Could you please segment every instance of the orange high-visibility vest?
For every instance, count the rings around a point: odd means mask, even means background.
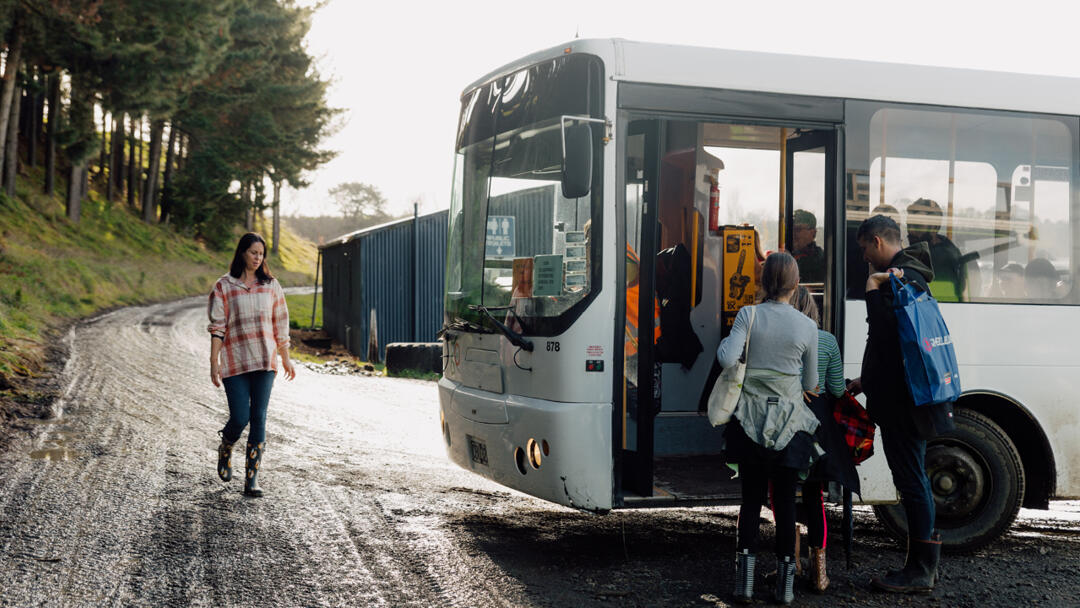
[[[639,286],[639,281],[634,281],[633,285],[626,287],[626,316],[624,350],[624,356],[629,357],[638,353]],[[654,297],[654,345],[661,335],[660,320],[660,308]],[[640,262],[638,256],[628,244],[626,250],[626,261],[628,265],[632,263],[640,267]]]

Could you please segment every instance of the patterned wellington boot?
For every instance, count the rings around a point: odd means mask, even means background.
[[[217,472],[222,481],[227,482],[231,480],[232,474],[231,461],[232,451],[235,441],[229,442],[222,437],[222,441],[218,448],[218,457]]]
[[[258,485],[257,478],[265,444],[265,442],[253,443],[248,442],[246,446],[246,477],[244,491],[245,496],[260,497],[264,494],[262,490]]]
[[[736,554],[736,569],[734,599],[737,603],[747,604],[753,602],[753,590],[755,571],[756,555],[750,553],[749,549],[744,549]]]
[[[794,599],[795,558],[791,556],[785,556],[778,564],[778,568],[774,598],[777,604],[790,605]]]

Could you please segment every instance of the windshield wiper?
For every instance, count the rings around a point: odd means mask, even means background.
[[[508,305],[503,306],[485,306],[486,311],[502,311],[504,310],[510,313],[520,325],[524,332],[525,333],[532,333],[524,320],[518,315],[514,309],[514,306]]]
[[[482,305],[469,305],[469,309],[478,311],[484,314],[508,339],[512,344],[528,352],[532,352],[534,348],[533,342],[525,338],[520,334],[511,329],[497,319],[489,310],[500,310],[504,309],[509,310],[520,323],[520,320],[510,307],[494,307],[491,309]]]
[[[448,330],[461,331],[476,333],[483,333],[487,334],[494,333],[494,331],[460,317],[455,317],[453,321],[445,323],[437,334],[437,338],[441,338]]]

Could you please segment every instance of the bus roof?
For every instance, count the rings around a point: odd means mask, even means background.
[[[604,58],[608,77],[619,81],[829,97],[1075,115],[1080,114],[1080,79],[1066,77],[817,57],[630,41],[621,39],[580,39],[531,54],[491,72],[468,86],[465,93],[491,80],[535,63],[571,52],[590,53]]]

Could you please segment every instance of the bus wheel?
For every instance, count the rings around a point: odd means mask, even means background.
[[[956,429],[929,441],[927,446],[926,467],[935,500],[936,512],[935,528],[940,532],[945,550],[953,552],[965,552],[978,550],[998,538],[1013,522],[1023,501],[1025,482],[1020,456],[1011,439],[989,418],[971,410],[957,408],[954,415]],[[874,506],[875,515],[891,534],[903,543],[907,536],[906,518],[900,504]]]

